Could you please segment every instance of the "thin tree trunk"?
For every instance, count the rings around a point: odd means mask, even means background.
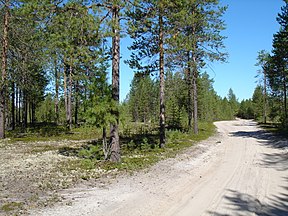
[[[192,128],[192,105],[192,96],[193,98],[192,89],[192,79],[191,66],[190,51],[188,51],[187,54],[187,62],[188,60],[187,67],[187,86],[188,90],[187,101],[188,119],[188,130],[190,131]]]
[[[120,34],[119,29],[120,31],[119,14],[119,6],[117,5],[113,5],[112,13],[113,25],[112,29],[113,33],[112,44],[112,99],[116,102],[114,103],[119,104],[119,77],[120,55]],[[116,120],[117,121],[111,124],[110,133],[110,139],[109,143],[110,149],[109,157],[110,161],[116,162],[120,162],[121,160],[120,148],[119,135],[119,112],[118,110],[114,113]]]
[[[18,121],[19,119],[18,125],[20,126],[22,121],[21,114],[21,106],[22,92],[20,88],[18,88]]]
[[[3,22],[3,27],[2,46],[2,63],[1,67],[2,75],[1,73],[0,94],[0,139],[6,138],[5,137],[5,105],[7,86],[6,80],[7,72],[7,61],[8,43],[8,39],[9,17],[9,0],[5,0],[5,10]]]
[[[64,99],[65,107],[66,121],[66,125],[67,129],[69,129],[69,125],[68,123],[69,119],[68,110],[68,98],[67,94],[68,96],[67,91],[67,66],[64,62],[64,77],[63,81],[64,93]]]
[[[287,92],[286,81],[286,77],[284,72],[283,77],[283,89],[284,93],[283,91],[284,99],[284,123],[285,129],[288,125],[288,120],[287,105]]]
[[[198,134],[198,95],[197,84],[198,74],[196,54],[197,50],[197,42],[196,28],[196,24],[193,23],[192,26],[192,33],[194,40],[192,54],[192,70],[193,68],[192,74],[193,72],[192,79],[193,97],[193,118],[194,130],[194,134]],[[196,8],[194,8],[192,12],[193,16],[194,16],[195,12],[194,14]]]
[[[264,124],[266,124],[267,120],[267,87],[266,78],[267,80],[266,73],[266,69],[263,70],[264,76]]]
[[[72,76],[73,69],[71,65],[69,67],[69,85],[68,100],[68,120],[67,122],[69,126],[69,130],[73,129],[72,128],[72,87],[73,83]]]
[[[55,121],[57,125],[59,122],[59,73],[57,68],[57,64],[56,55],[55,58],[54,65],[55,69],[54,67],[55,77],[55,114],[56,118]]]
[[[29,117],[29,123],[32,124],[33,124],[33,117],[32,112],[33,102],[29,102],[28,105],[28,109],[29,113],[28,111]]]
[[[16,120],[16,124],[20,123],[19,122],[19,118],[18,111],[19,108],[18,107],[18,93],[19,95],[18,91],[19,93],[18,88],[16,84],[15,89],[16,93],[15,94],[15,102],[16,108],[15,106],[16,110],[15,108]]]
[[[102,129],[102,142],[104,155],[104,159],[107,160],[109,155],[109,150],[107,144],[107,133],[105,125]]]
[[[23,91],[23,101],[22,106],[23,104],[22,111],[22,129],[24,129],[24,131],[27,127],[27,104],[26,91]]]
[[[36,106],[34,102],[32,102],[31,107],[32,114],[31,112],[32,116],[32,124],[35,124],[36,120],[36,114],[35,116]]]
[[[15,130],[15,84],[16,83],[12,82],[12,86],[11,86],[12,88],[12,90],[11,97],[12,95],[11,100],[11,115],[12,113],[11,120],[11,124],[12,130]]]
[[[193,77],[192,81],[193,89],[193,113],[194,129],[194,133],[197,134],[198,134],[199,131],[198,126],[198,98],[197,83],[198,73],[197,68],[197,64],[195,55],[193,55]]]
[[[79,85],[78,81],[76,81],[75,86],[75,98],[74,96],[75,100],[75,125],[77,128],[78,124],[78,110],[79,106],[78,108],[79,104],[78,97],[79,92],[79,88],[78,84]]]
[[[162,148],[165,146],[165,141],[166,143],[165,136],[165,104],[164,97],[165,91],[164,93],[165,86],[164,67],[164,51],[163,26],[163,22],[162,11],[160,8],[159,23],[159,57],[160,77],[160,123],[160,132],[159,130],[160,140],[159,147]]]

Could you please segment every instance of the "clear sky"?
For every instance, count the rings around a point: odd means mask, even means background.
[[[257,56],[257,52],[263,49],[271,52],[273,35],[279,30],[279,26],[276,20],[277,15],[284,4],[283,0],[219,0],[224,5],[228,5],[228,9],[223,18],[226,21],[227,28],[222,34],[228,37],[225,42],[227,52],[229,53],[228,63],[212,63],[206,70],[214,80],[214,88],[221,97],[227,96],[229,88],[231,87],[239,100],[251,98],[254,90],[257,84],[257,80],[255,77],[257,74],[258,67],[255,66]],[[130,53],[126,48],[130,41],[126,39],[122,39],[121,46],[121,56],[122,54],[120,73],[120,100],[123,101],[129,91],[131,81],[133,77],[133,71],[122,62],[129,57]]]

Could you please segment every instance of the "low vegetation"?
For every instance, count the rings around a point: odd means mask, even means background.
[[[158,131],[156,127],[152,128],[144,124],[133,124],[133,130],[131,129],[129,134],[125,134],[121,130],[121,147],[122,159],[120,163],[116,163],[105,161],[102,149],[102,143],[100,131],[95,130],[91,127],[73,129],[68,135],[73,139],[67,139],[67,134],[63,131],[52,135],[54,129],[48,133],[52,136],[43,137],[39,142],[38,130],[30,128],[30,133],[21,134],[21,138],[15,133],[9,135],[12,137],[1,141],[1,163],[6,164],[0,171],[3,174],[1,182],[3,190],[0,196],[0,212],[6,214],[21,213],[25,213],[27,209],[37,206],[46,206],[62,200],[57,193],[58,190],[70,187],[77,183],[95,181],[100,178],[102,182],[110,179],[121,173],[131,173],[147,168],[160,160],[171,157],[175,157],[178,153],[193,145],[198,141],[205,139],[215,133],[215,126],[211,123],[206,123],[200,122],[199,127],[200,132],[197,136],[192,133],[179,130],[167,130],[167,144],[165,148],[159,148],[158,142]],[[91,134],[92,134],[99,139],[91,139]]]

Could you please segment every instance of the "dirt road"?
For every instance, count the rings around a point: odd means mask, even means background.
[[[190,149],[184,154],[179,155],[179,157],[160,162],[149,170],[127,177],[123,177],[117,180],[112,180],[112,184],[99,186],[92,189],[79,188],[63,191],[65,202],[49,209],[38,210],[30,213],[36,215],[90,215],[149,216],[192,216],[209,215],[224,216],[228,215],[239,216],[257,215],[268,216],[288,216],[288,146],[287,141],[277,139],[259,128],[254,122],[246,120],[234,120],[236,121],[217,122],[218,135],[209,139]]]

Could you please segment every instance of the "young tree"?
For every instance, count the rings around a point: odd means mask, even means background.
[[[228,100],[230,107],[230,108],[232,112],[232,116],[235,117],[237,113],[239,108],[239,104],[237,100],[236,96],[231,88],[230,88],[228,92]]]

